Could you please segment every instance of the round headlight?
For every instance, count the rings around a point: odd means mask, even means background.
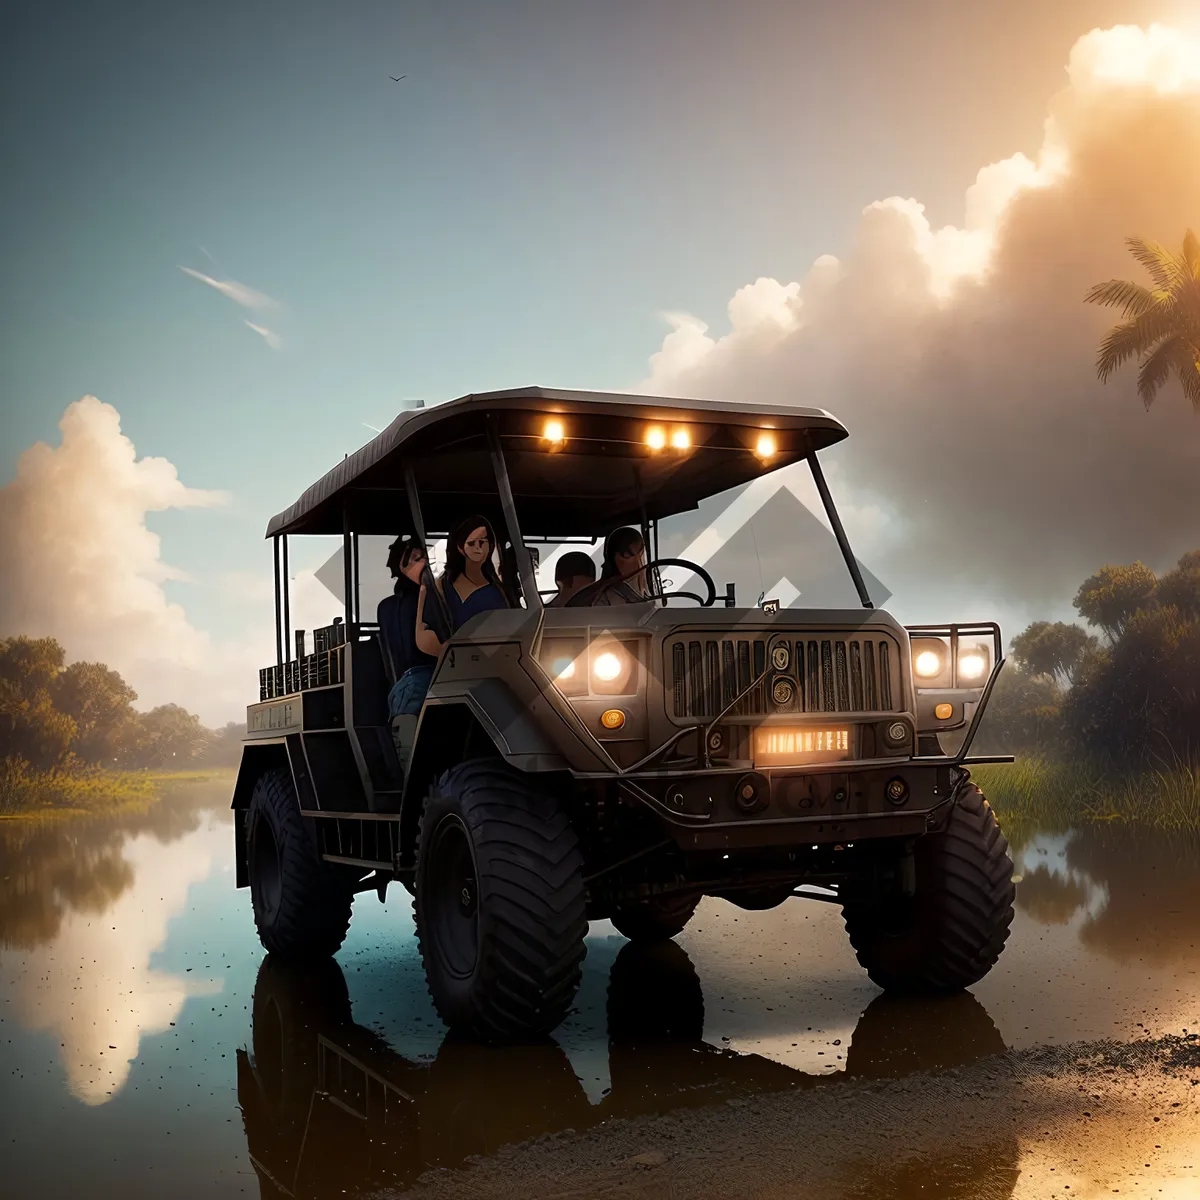
[[[983,655],[977,652],[971,652],[960,657],[958,661],[958,674],[965,679],[978,679],[985,673],[987,662]]]
[[[914,670],[920,676],[928,678],[935,676],[941,671],[942,665],[941,657],[935,652],[930,649],[917,654],[914,664]]]
[[[596,679],[602,682],[611,682],[621,675],[623,668],[621,658],[613,652],[607,651],[600,654],[592,663],[592,672]]]
[[[787,669],[790,659],[789,646],[785,643],[780,643],[775,646],[772,651],[772,663],[775,669],[782,671]]]

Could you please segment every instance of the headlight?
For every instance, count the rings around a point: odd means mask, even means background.
[[[597,656],[592,663],[592,674],[598,682],[609,683],[620,677],[625,667],[617,653],[606,651]]]
[[[958,674],[964,680],[974,681],[982,678],[988,667],[987,657],[977,649],[973,649],[961,654],[958,660]]]
[[[914,669],[918,675],[928,679],[935,676],[942,670],[942,659],[937,653],[931,650],[924,650],[917,654],[914,663]]]

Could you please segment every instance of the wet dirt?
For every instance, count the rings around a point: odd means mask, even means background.
[[[468,1197],[709,1196],[899,1197],[1200,1196],[1200,979],[1197,975],[1200,851],[1194,844],[1107,828],[1033,837],[1017,854],[1018,909],[1009,946],[996,969],[969,993],[933,1002],[882,997],[854,961],[835,906],[800,899],[759,914],[709,899],[677,943],[634,947],[601,922],[592,927],[577,1007],[552,1041],[491,1051],[446,1036],[424,989],[407,894],[393,888],[384,907],[370,893],[357,899],[350,937],[336,960],[304,972],[265,959],[254,934],[247,893],[234,890],[227,793],[197,791],[154,814],[116,821],[0,825],[0,1137],[5,1194],[142,1197],[411,1195]]]

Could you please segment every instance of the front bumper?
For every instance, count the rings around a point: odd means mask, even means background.
[[[689,851],[834,844],[881,838],[910,838],[940,827],[963,772],[951,763],[926,764],[910,759],[878,764],[815,771],[810,768],[718,769],[681,773],[656,772],[622,777],[619,783],[626,797],[648,806],[661,818],[665,831],[680,848]]]

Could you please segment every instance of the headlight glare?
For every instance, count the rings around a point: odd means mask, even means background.
[[[605,651],[598,655],[592,662],[592,674],[598,681],[607,683],[616,680],[622,673],[624,666],[618,654],[612,651]]]
[[[983,676],[987,668],[987,660],[977,649],[961,655],[958,661],[958,672],[961,678],[968,680],[978,680]]]
[[[937,653],[931,650],[924,650],[917,654],[914,664],[914,669],[917,675],[926,678],[931,678],[939,674],[942,668],[942,659]]]

